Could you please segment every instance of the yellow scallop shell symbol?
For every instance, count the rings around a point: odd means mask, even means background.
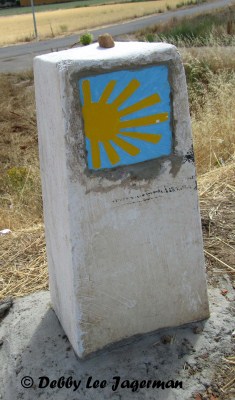
[[[117,164],[120,160],[120,156],[112,144],[113,143],[131,156],[135,156],[140,152],[140,148],[126,141],[124,137],[132,138],[155,144],[159,142],[162,135],[156,134],[143,133],[136,131],[136,128],[146,126],[163,122],[168,120],[168,114],[167,112],[148,115],[143,117],[122,120],[122,117],[125,117],[135,112],[156,104],[160,102],[160,98],[158,94],[153,94],[123,109],[119,110],[125,101],[139,88],[140,84],[137,79],[133,79],[129,83],[111,104],[107,102],[117,82],[116,80],[111,80],[104,89],[98,102],[92,102],[91,90],[89,78],[82,82],[82,88],[84,99],[84,104],[82,110],[83,114],[85,135],[90,140],[92,165],[96,169],[101,168],[102,161],[101,159],[100,144],[102,144],[105,150],[109,160],[112,165]],[[125,128],[133,128],[133,131],[124,131]]]

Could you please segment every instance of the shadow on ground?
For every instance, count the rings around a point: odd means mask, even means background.
[[[0,327],[0,337],[3,341],[0,352],[0,363],[4,366],[0,374],[0,378],[4,383],[2,396],[3,400],[22,399],[27,400],[40,399],[75,400],[79,399],[88,400],[153,399],[166,400],[195,398],[193,394],[204,390],[210,385],[213,374],[213,366],[222,356],[221,352],[229,353],[231,349],[231,336],[233,321],[230,311],[230,301],[219,293],[219,289],[211,289],[210,294],[211,316],[209,320],[191,324],[178,328],[161,330],[156,333],[138,337],[134,340],[122,342],[85,360],[78,360],[51,306],[48,292],[39,292],[27,297],[15,301],[13,308],[3,321]],[[182,381],[183,388],[136,388],[143,380],[148,381],[160,380],[172,385]],[[98,379],[104,387],[92,388],[87,387],[89,377],[93,377],[90,386]],[[22,388],[21,381],[27,386],[31,385],[30,379],[23,379],[27,376],[32,378],[34,382],[33,386],[28,388]],[[127,379],[132,387],[120,387],[121,383]],[[116,389],[113,385],[119,379],[113,377],[120,377],[120,383]],[[78,386],[80,380],[80,385],[75,391],[74,380]],[[39,388],[40,381],[45,388]],[[66,385],[60,389],[58,385],[63,386],[63,380]],[[45,376],[50,379],[38,379]],[[128,386],[128,382],[123,382],[124,386]]]

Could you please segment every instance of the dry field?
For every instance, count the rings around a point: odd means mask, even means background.
[[[0,104],[1,110],[0,123],[0,229],[10,228],[12,233],[0,237],[1,244],[0,253],[0,299],[9,296],[22,296],[47,287],[47,274],[40,180],[38,157],[33,80],[32,72],[14,75],[0,75]],[[188,77],[192,122],[196,157],[205,248],[207,259],[208,274],[211,281],[216,280],[219,275],[227,273],[233,278],[235,273],[234,258],[235,241],[234,234],[235,212],[233,207],[235,198],[234,122],[235,118],[234,103],[235,85],[234,58],[221,48],[215,46],[211,51],[200,49],[181,49]],[[190,82],[190,75],[198,76],[197,84]]]
[[[116,4],[77,8],[71,9],[41,12],[36,14],[38,32],[41,39],[77,32],[94,28],[98,26],[103,26],[118,22],[149,15],[160,12],[166,11],[170,4],[170,9],[175,9],[180,0],[160,0],[156,1],[152,1],[136,3]],[[34,36],[33,22],[31,13],[20,15],[0,17],[0,46],[19,42],[32,40]]]

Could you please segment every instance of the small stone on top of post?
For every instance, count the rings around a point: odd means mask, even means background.
[[[112,37],[109,33],[105,33],[105,34],[99,36],[98,39],[99,46],[103,48],[111,48],[115,46],[115,45],[114,41]]]

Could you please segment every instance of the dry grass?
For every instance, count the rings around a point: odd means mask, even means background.
[[[234,393],[235,391],[234,387],[235,379],[235,356],[231,356],[223,359],[223,363],[225,364],[227,372],[228,379],[226,383],[222,388],[222,393],[231,392],[229,393]]]
[[[211,282],[217,282],[218,275],[228,273],[233,281],[235,274],[235,237],[234,233],[235,219],[235,134],[234,130],[235,122],[234,100],[235,88],[235,74],[234,70],[235,60],[235,49],[215,47],[211,49],[195,49],[183,50],[183,57],[186,68],[189,88],[192,124],[197,171],[204,241],[205,254],[207,259],[208,275]]]
[[[151,26],[141,30],[137,33],[137,37],[142,41],[143,40],[151,42],[167,42],[181,48],[186,47],[192,47],[197,48],[203,46],[212,47],[219,46],[234,46],[235,42],[235,27],[234,23],[235,15],[235,5],[230,5],[229,7],[225,7],[220,10],[221,11],[215,10],[209,13],[205,13],[179,19],[176,17],[171,18],[168,22],[163,22],[156,25],[151,25]]]
[[[37,143],[37,138],[33,80],[32,72],[15,75],[0,75],[0,107],[1,111],[0,120],[0,198],[1,202],[0,213],[0,229],[7,228],[15,230],[29,227],[41,221],[42,210],[41,193]]]
[[[0,123],[0,229],[8,228],[12,230],[11,234],[0,237],[1,246],[0,253],[0,299],[9,296],[22,296],[38,290],[47,288],[48,282],[48,277],[45,250],[44,229],[42,223],[42,203],[38,156],[33,78],[32,71],[17,75],[0,75],[0,106],[1,110]]]
[[[213,282],[217,283],[218,275],[228,273],[233,281],[235,274],[235,259],[234,255],[235,249],[235,237],[234,233],[235,219],[235,212],[234,208],[235,200],[235,159],[222,166],[214,169],[198,177],[198,182],[203,233],[205,254],[208,261],[207,265],[208,269],[208,277],[211,283]]]
[[[57,36],[63,34],[61,27],[66,25],[68,33],[76,32],[114,23],[140,17],[168,10],[167,7],[170,4],[171,9],[175,9],[180,0],[158,0],[138,3],[116,4],[78,8],[37,13],[36,17],[39,35],[41,39]],[[0,45],[16,43],[22,41],[28,41],[33,39],[33,23],[31,14],[24,14],[22,15],[0,17]]]
[[[196,157],[198,168],[198,173],[202,174],[212,170],[215,166],[223,166],[227,160],[232,159],[235,149],[235,135],[234,128],[235,124],[234,101],[235,77],[235,72],[224,72],[219,75],[212,75],[209,83],[206,88],[207,92],[202,94],[203,99],[199,99],[199,104],[194,102],[194,107],[196,110],[192,112],[192,122],[194,137],[194,142]]]
[[[180,48],[180,52],[187,70],[187,65],[189,64],[195,67],[201,68],[202,65],[207,66],[207,71],[208,69],[212,72],[218,74],[221,72],[230,72],[234,71],[235,61],[235,48],[230,46],[226,47],[216,45],[212,47],[202,47]]]
[[[45,247],[44,228],[42,224],[38,224],[28,229],[17,230],[8,235],[0,237],[1,245],[0,279],[0,300],[6,297],[11,296],[17,297],[24,296],[39,290],[48,289],[48,271],[47,267]]]
[[[0,229],[10,228],[12,233],[0,237],[0,299],[9,296],[22,296],[47,287],[48,283],[45,249],[44,228],[42,222],[42,205],[37,146],[33,82],[32,73],[14,75],[0,75],[0,105],[1,109],[0,124]],[[214,61],[198,50],[196,61],[194,50],[184,51],[183,57],[186,63],[189,82],[191,109],[197,166],[204,239],[209,277],[212,283],[216,281],[219,275],[227,273],[234,278],[234,257],[235,241],[234,234],[235,212],[233,207],[235,203],[235,168],[233,132],[235,114],[233,104],[235,89],[235,75],[232,71],[234,64],[228,60],[222,49],[214,48]],[[196,74],[196,80],[191,79],[189,74]]]

